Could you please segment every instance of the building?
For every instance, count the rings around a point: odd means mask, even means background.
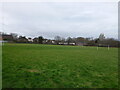
[[[0,41],[2,41],[2,36],[0,36]]]
[[[11,35],[2,35],[2,40],[7,41],[13,41],[13,36]]]
[[[2,43],[2,36],[0,36],[0,43]]]
[[[32,38],[28,38],[28,42],[33,42],[33,39]]]
[[[83,42],[85,43],[81,42],[77,42],[76,45],[81,46],[87,45],[87,43]]]

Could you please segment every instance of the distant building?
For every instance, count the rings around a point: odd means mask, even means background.
[[[34,38],[33,41],[34,43],[38,43],[38,38]]]
[[[13,36],[11,35],[2,35],[2,40],[5,41],[13,41]]]
[[[62,45],[68,45],[68,43],[66,42],[60,42],[57,44]],[[75,43],[69,43],[69,45],[75,45]]]
[[[4,42],[9,42],[4,40],[3,40],[2,36],[0,34],[0,44]]]
[[[83,42],[77,42],[76,45],[81,46],[87,45],[87,43]]]
[[[28,43],[28,39],[24,36],[19,36],[18,40],[16,40],[20,43]]]
[[[0,36],[0,43],[2,43],[2,36]]]
[[[43,40],[43,44],[55,44],[55,40],[45,39]]]
[[[0,36],[0,41],[2,41],[2,36]]]
[[[28,42],[33,42],[33,39],[32,38],[28,38]]]
[[[55,40],[52,40],[52,44],[55,44]]]
[[[46,44],[48,41],[48,39],[44,39],[43,42],[43,44]]]

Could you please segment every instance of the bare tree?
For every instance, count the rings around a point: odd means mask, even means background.
[[[10,35],[12,35],[14,43],[15,42],[17,42],[18,36],[18,34],[14,33],[10,33]]]
[[[55,39],[54,37],[56,44],[59,44],[60,40],[61,42],[61,37],[59,36],[55,36]]]
[[[62,44],[63,43],[65,42],[65,38],[62,37],[61,40]]]
[[[72,38],[70,37],[68,37],[66,41],[67,41],[68,45],[72,42]]]
[[[105,37],[103,33],[102,32],[99,36],[99,40],[102,41],[106,38]]]

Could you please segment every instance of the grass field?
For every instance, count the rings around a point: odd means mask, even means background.
[[[2,49],[3,50],[2,54],[3,62],[2,60],[3,70],[3,79],[2,84],[3,82],[3,88],[117,88],[118,86],[118,49],[116,48],[110,48],[110,50],[107,49],[102,47],[97,50],[96,47],[89,47],[73,46],[69,46],[49,45],[29,44],[5,44]]]

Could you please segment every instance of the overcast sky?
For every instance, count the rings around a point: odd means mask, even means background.
[[[0,32],[2,29],[2,25],[4,25],[3,33],[4,32],[11,33],[16,33],[20,35],[24,35],[28,37],[31,37],[42,36],[46,38],[53,38],[57,35],[64,37],[94,37],[94,38],[98,37],[100,33],[104,33],[106,37],[118,38],[118,3],[112,2],[106,2],[108,3],[102,2],[104,3],[98,2],[83,2],[85,3],[79,2],[80,3],[76,2],[72,3],[73,2],[52,2],[35,2],[37,3],[29,2],[21,2],[17,3],[11,2],[12,3],[5,2],[7,3],[0,4],[3,5],[3,10],[0,15],[0,17],[4,16],[3,20],[0,21]]]

